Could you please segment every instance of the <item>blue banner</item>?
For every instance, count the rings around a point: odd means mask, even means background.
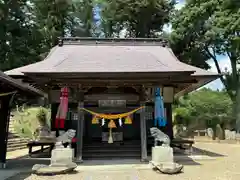
[[[155,91],[155,107],[154,116],[155,114],[154,121],[154,126],[166,126],[167,122],[165,117],[164,108],[164,101],[162,96],[161,95],[161,90],[160,88],[156,88]]]

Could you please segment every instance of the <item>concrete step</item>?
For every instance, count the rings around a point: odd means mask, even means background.
[[[24,138],[16,137],[17,138],[12,138],[8,139],[7,149],[7,153],[8,152],[21,149],[27,148],[27,144],[29,140],[28,138]]]
[[[20,145],[22,146],[11,147],[7,147],[7,152],[9,152],[13,151],[27,148],[27,146],[25,145]]]

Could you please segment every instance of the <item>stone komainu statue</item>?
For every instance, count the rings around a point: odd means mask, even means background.
[[[154,127],[150,128],[151,137],[152,135],[154,138],[154,146],[156,146],[159,144],[156,142],[161,142],[162,144],[162,146],[170,146],[170,140],[169,136],[162,132],[162,131],[155,127]]]
[[[58,143],[71,143],[72,138],[75,136],[76,132],[76,130],[70,129],[68,131],[63,134],[57,137],[56,142],[56,143],[60,144]]]

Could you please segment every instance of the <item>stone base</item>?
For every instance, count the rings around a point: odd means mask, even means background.
[[[167,163],[157,164],[151,161],[150,160],[150,164],[152,165],[153,170],[159,171],[164,174],[176,174],[182,172],[183,168],[183,165],[176,163]]]
[[[63,174],[72,172],[77,166],[76,164],[73,166],[49,166],[39,165],[39,167],[40,168],[36,169],[33,168],[33,173],[39,175],[52,175]]]
[[[52,150],[51,159],[51,166],[58,166],[62,165],[64,166],[70,164],[74,163],[73,162],[74,152],[74,150],[70,148],[57,148]]]
[[[73,149],[69,148],[57,148],[53,150],[52,149],[51,164],[49,165],[50,166],[37,164],[33,166],[32,171],[33,169],[33,173],[40,175],[50,175],[59,174],[68,173],[74,170],[77,166],[77,164],[73,162]]]
[[[173,149],[171,147],[165,146],[154,146],[156,147],[152,147],[152,162],[160,164],[163,163],[173,163],[174,161],[173,153]]]

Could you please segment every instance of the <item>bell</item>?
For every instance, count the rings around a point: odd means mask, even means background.
[[[110,120],[110,122],[108,124],[108,128],[112,129],[110,128],[116,128],[116,124],[115,124],[114,120]]]
[[[96,117],[98,116],[94,116],[92,119],[92,124],[98,124],[99,122],[98,118]]]
[[[125,124],[132,124],[132,120],[130,116],[127,116],[125,119]]]

